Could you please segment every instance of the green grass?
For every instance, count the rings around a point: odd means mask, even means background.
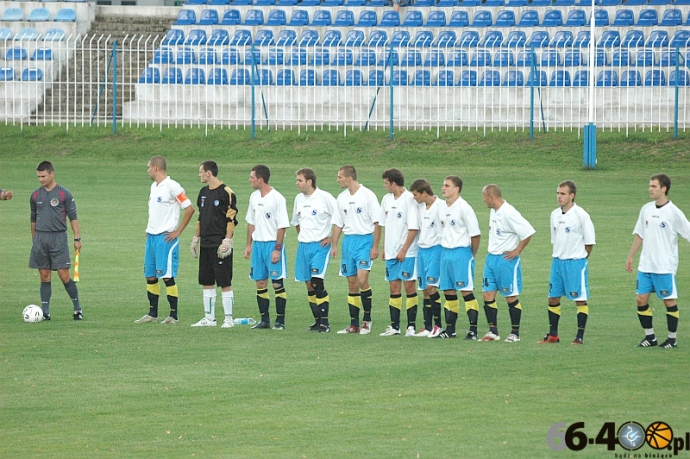
[[[597,171],[582,171],[582,147],[576,133],[548,132],[529,142],[527,133],[447,132],[438,140],[433,132],[400,132],[392,143],[386,133],[318,131],[259,132],[255,141],[244,131],[154,130],[122,130],[114,137],[108,129],[19,128],[0,127],[0,186],[14,190],[15,200],[0,203],[0,264],[0,457],[487,457],[614,457],[601,445],[590,445],[579,453],[549,450],[545,433],[554,422],[586,422],[585,432],[593,438],[604,422],[638,421],[644,426],[659,419],[672,425],[677,437],[690,430],[690,405],[687,394],[690,325],[684,316],[690,294],[690,246],[682,240],[678,278],[681,315],[678,350],[634,349],[642,335],[635,311],[635,276],[624,271],[638,209],[648,200],[647,185],[650,174],[664,170],[674,179],[670,199],[690,212],[690,166],[687,135],[676,141],[668,133],[600,134]],[[272,184],[285,195],[290,207],[295,196],[294,171],[306,165],[316,169],[319,186],[335,194],[337,167],[348,162],[357,166],[361,181],[383,197],[380,174],[386,167],[399,166],[410,182],[424,175],[439,193],[443,176],[457,172],[465,181],[463,195],[474,208],[485,233],[488,215],[479,191],[487,183],[499,183],[505,196],[538,230],[523,256],[523,341],[516,345],[438,340],[311,334],[304,331],[311,322],[303,285],[288,279],[287,329],[283,332],[237,329],[194,329],[188,326],[202,317],[201,290],[196,281],[196,266],[188,251],[190,228],[181,236],[182,258],[179,279],[181,324],[171,327],[131,323],[148,310],[142,268],[149,185],[145,162],[155,153],[168,157],[170,175],[182,184],[194,201],[199,187],[197,165],[208,157],[219,162],[222,177],[238,194],[241,222],[235,240],[235,317],[258,316],[254,285],[248,278],[248,262],[240,257],[247,229],[243,221],[251,188],[247,181],[251,166],[261,161],[272,167]],[[71,305],[57,279],[53,281],[52,322],[30,325],[20,321],[24,305],[39,302],[37,273],[27,268],[30,243],[28,198],[37,186],[34,166],[46,157],[56,164],[56,179],[75,194],[84,243],[79,288],[86,319],[81,323],[71,321]],[[564,300],[560,345],[536,346],[547,329],[546,292],[550,265],[549,214],[556,206],[556,184],[570,178],[578,182],[578,203],[592,214],[598,242],[590,259],[590,318],[583,348],[568,345],[575,332],[575,307]],[[331,295],[331,320],[334,330],[348,324],[345,283],[333,263],[325,283]],[[387,293],[382,262],[376,261],[371,276],[374,295],[374,332],[383,331],[388,320]],[[660,301],[654,298],[655,328],[664,337],[667,328]],[[504,301],[499,298],[499,327],[505,336],[509,319]],[[481,276],[487,241],[484,233],[478,256],[475,283]],[[286,240],[290,265],[296,249],[296,233],[291,229]],[[461,313],[459,330],[466,328],[466,317]],[[479,331],[487,327],[482,311]],[[647,445],[640,452],[654,453]]]

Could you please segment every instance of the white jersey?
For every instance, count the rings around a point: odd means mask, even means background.
[[[385,194],[381,202],[381,213],[379,221],[380,226],[386,227],[384,235],[384,253],[387,260],[394,259],[403,246],[407,239],[409,230],[419,230],[418,213],[418,206],[411,192],[405,189],[401,195],[396,199],[392,193]],[[406,253],[406,257],[416,257],[417,253],[417,238],[416,236]]]
[[[595,245],[595,230],[589,214],[583,209],[573,202],[573,205],[565,214],[560,207],[554,210],[551,214],[550,220],[551,232],[551,242],[553,245],[553,257],[563,260],[568,260],[583,259],[587,257],[587,253],[585,249],[585,245]]]
[[[642,206],[633,234],[640,236],[643,240],[643,244],[639,262],[638,270],[645,273],[665,274],[670,273],[675,274],[678,266],[678,235],[690,242],[690,224],[683,212],[670,201],[658,209],[654,201]]]
[[[439,207],[439,217],[441,221],[442,231],[442,237],[441,241],[442,247],[446,248],[471,247],[471,238],[481,234],[477,218],[472,208],[462,197],[460,197],[449,207],[447,202]]]
[[[337,211],[334,215],[332,223],[341,228],[344,235],[365,235],[374,233],[374,225],[379,222],[380,212],[380,207],[376,195],[370,190],[361,184],[359,188],[353,195],[348,189],[343,190],[339,195],[337,199]]]
[[[419,227],[418,242],[418,248],[429,248],[441,244],[441,231],[442,233],[441,221],[439,215],[439,207],[446,204],[442,200],[437,197],[428,210],[425,203],[418,204]]]
[[[181,185],[168,176],[164,180],[159,183],[153,182],[151,186],[149,201],[149,217],[146,232],[153,235],[175,231],[179,225],[180,213],[180,209],[186,208],[192,204]]]
[[[277,233],[279,229],[290,227],[285,198],[276,190],[273,187],[263,198],[259,189],[251,193],[246,220],[248,224],[254,225],[255,229],[252,235],[252,240],[262,242],[273,241],[277,241]]]
[[[336,211],[337,205],[335,198],[329,193],[318,188],[316,188],[312,194],[306,195],[300,192],[295,198],[292,215],[291,225],[299,227],[298,242],[316,242],[328,237],[331,233],[332,223],[332,218]]]
[[[489,231],[488,254],[499,255],[516,249],[521,241],[533,235],[536,232],[529,222],[510,204],[505,201],[498,210],[491,208],[489,219]]]

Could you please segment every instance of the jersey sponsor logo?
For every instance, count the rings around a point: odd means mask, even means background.
[[[456,284],[456,286],[460,288],[465,287],[465,282],[463,281],[457,281]]]
[[[56,198],[52,198],[54,199],[51,199],[50,204],[53,208],[54,207],[58,206],[60,201]]]
[[[362,266],[368,266],[368,262],[365,260],[361,260],[360,262],[359,260],[359,265]]]
[[[280,273],[276,270],[272,270],[271,272],[270,270],[270,275],[273,279],[274,278],[278,277]]]
[[[438,280],[437,279],[436,277],[432,277],[430,276],[426,278],[428,284],[429,283],[434,283]]]

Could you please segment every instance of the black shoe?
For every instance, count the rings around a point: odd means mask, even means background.
[[[662,348],[668,349],[675,348],[677,347],[677,345],[676,340],[674,339],[669,338],[661,344],[659,345],[661,349]]]
[[[46,314],[48,315],[44,315],[42,320],[46,321],[50,321],[51,319],[51,318],[50,314]]]
[[[443,339],[448,338],[455,338],[457,337],[456,333],[448,333],[448,332],[444,330],[437,336],[434,338],[439,338]]]
[[[83,320],[83,315],[82,310],[78,310],[73,312],[73,320],[78,321]]]
[[[284,323],[279,322],[275,322],[274,327],[273,325],[273,330],[284,330],[285,328],[285,327]]]
[[[319,330],[319,324],[318,322],[314,322],[308,329],[307,331],[314,332],[318,332]]]
[[[326,333],[330,332],[330,328],[329,325],[320,324],[318,331],[320,333]]]
[[[658,345],[657,340],[656,338],[651,339],[645,338],[639,343],[637,347],[653,347]]]
[[[477,336],[474,332],[470,331],[466,334],[464,340],[477,340]],[[453,337],[455,337],[454,335]]]
[[[270,323],[269,323],[261,321],[257,323],[250,329],[269,329],[271,328]]]

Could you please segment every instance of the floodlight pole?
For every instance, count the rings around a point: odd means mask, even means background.
[[[596,135],[595,112],[595,79],[594,75],[595,59],[595,0],[592,0],[591,8],[590,31],[589,58],[589,89],[588,118],[588,123],[584,129],[583,162],[584,169],[594,170],[596,166]]]

